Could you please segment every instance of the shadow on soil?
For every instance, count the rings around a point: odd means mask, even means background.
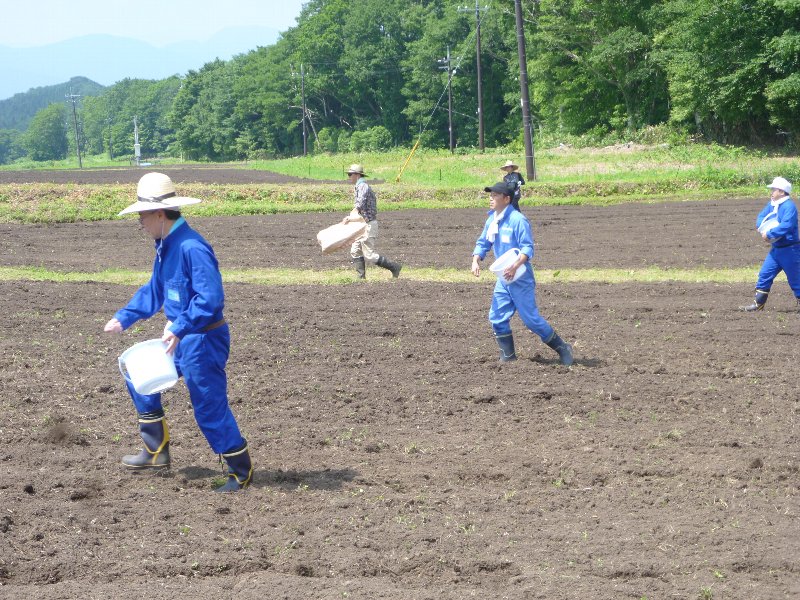
[[[331,490],[340,489],[344,483],[351,481],[358,475],[357,471],[350,469],[331,469],[308,471],[284,471],[279,469],[274,471],[266,470],[255,470],[250,487],[259,488],[275,487],[285,490],[293,490],[300,486],[316,490]],[[191,481],[212,479],[216,477],[222,477],[222,472],[218,469],[190,466],[175,471],[180,475]]]

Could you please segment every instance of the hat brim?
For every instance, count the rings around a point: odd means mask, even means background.
[[[173,210],[184,206],[196,204],[202,202],[201,199],[186,197],[172,197],[159,202],[151,201],[138,201],[122,210],[117,216],[122,216],[128,214],[154,211],[159,210]]]
[[[498,193],[508,197],[512,197],[512,193],[507,186],[500,186],[494,185],[496,186],[485,187],[484,192],[494,193]]]
[[[365,177],[367,176],[366,173],[357,171],[348,171],[347,174],[348,176],[353,174],[357,174],[361,175]]]

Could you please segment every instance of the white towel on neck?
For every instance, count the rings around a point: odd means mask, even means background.
[[[779,207],[785,201],[789,200],[790,196],[784,196],[776,200],[770,199],[770,203],[772,207],[771,212],[767,214],[764,218],[762,222],[772,219],[776,219]]]
[[[487,239],[493,244],[495,239],[499,231],[499,222],[508,208],[507,205],[499,214],[495,211],[493,220],[491,222],[487,231]]]

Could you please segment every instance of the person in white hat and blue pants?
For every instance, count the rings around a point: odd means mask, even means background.
[[[783,177],[777,177],[767,186],[770,191],[770,200],[756,218],[756,227],[763,241],[772,245],[763,263],[758,276],[753,304],[741,308],[749,313],[762,310],[766,303],[774,280],[781,271],[785,273],[790,287],[794,293],[798,306],[800,306],[800,235],[798,231],[798,211],[791,198],[792,184]]]
[[[230,348],[230,332],[223,314],[224,294],[218,263],[212,248],[204,238],[190,227],[179,211],[182,206],[200,203],[199,199],[178,196],[170,177],[160,173],[148,173],[140,179],[137,189],[137,201],[119,214],[138,213],[141,228],[155,240],[156,253],[151,280],[136,291],[131,300],[106,323],[104,332],[121,333],[139,320],[150,318],[162,309],[168,321],[162,339],[167,345],[166,352],[173,355],[177,372],[186,382],[197,423],[213,451],[225,459],[228,467],[228,480],[217,492],[234,492],[249,486],[253,470],[247,443],[228,404],[226,366]],[[160,393],[146,395],[138,393],[130,382],[125,381],[138,414],[140,434],[145,447],[137,454],[123,456],[122,464],[129,469],[164,469],[170,466],[169,435]]]

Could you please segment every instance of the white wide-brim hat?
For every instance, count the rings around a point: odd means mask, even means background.
[[[501,167],[500,166],[501,171],[503,169],[510,168],[517,169],[520,167],[511,160],[507,160],[505,164]]]
[[[780,177],[776,177],[767,187],[770,189],[778,189],[784,191],[787,195],[791,195],[792,185],[789,181],[784,178]]]
[[[120,212],[119,216],[132,213],[138,213],[157,210],[178,209],[183,206],[200,203],[201,199],[177,196],[173,182],[168,175],[153,172],[146,174],[139,180],[137,188],[137,201]]]
[[[366,177],[363,166],[360,164],[351,164],[347,172],[348,175],[356,173]]]

